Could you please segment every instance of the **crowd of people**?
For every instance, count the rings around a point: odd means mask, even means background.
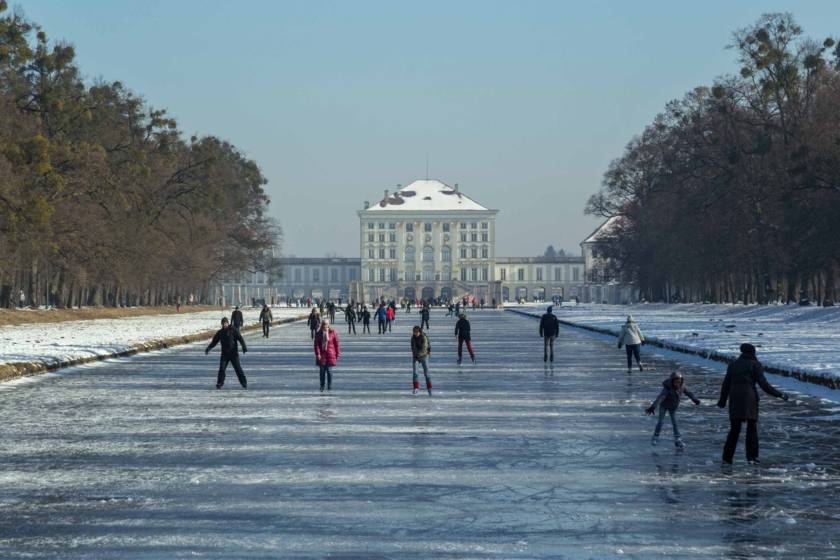
[[[751,465],[759,462],[759,448],[757,424],[759,413],[759,396],[757,388],[772,396],[787,401],[789,396],[773,387],[767,380],[753,345],[747,343],[740,345],[740,356],[728,366],[721,388],[717,407],[729,409],[730,428],[724,445],[722,460],[724,465],[732,465],[742,426],[746,423],[746,459]],[[332,391],[332,372],[342,354],[338,332],[333,327],[337,305],[333,302],[323,302],[317,307],[313,307],[307,321],[319,376],[321,393]],[[686,448],[678,426],[677,411],[683,395],[699,406],[700,401],[687,387],[684,373],[675,370],[663,381],[661,391],[644,411],[649,415],[659,414],[650,443],[657,447],[666,414],[671,422],[675,447],[679,450]],[[209,353],[216,345],[220,345],[221,353],[216,388],[223,388],[227,366],[232,366],[242,387],[247,389],[247,380],[239,361],[238,346],[247,353],[247,346],[240,332],[244,322],[242,312],[237,305],[231,315],[222,319],[222,327],[213,337],[205,352]],[[429,363],[432,348],[428,332],[431,306],[429,302],[420,302],[421,324],[413,326],[410,342],[412,361],[412,394],[417,395],[420,389],[418,366],[423,374],[428,395],[432,397],[432,384]],[[373,313],[363,304],[351,301],[342,309],[348,326],[348,334],[357,334],[355,323],[362,322],[362,333],[370,334],[370,320],[376,318],[379,335],[390,333],[397,316],[396,302],[380,302]],[[618,337],[618,347],[626,350],[627,372],[631,373],[634,359],[640,371],[644,371],[640,349],[646,340],[643,332],[632,316],[628,316]],[[460,301],[447,306],[447,317],[457,315],[454,332],[457,343],[457,365],[462,364],[465,345],[472,363],[476,364],[476,356],[472,342],[472,327]],[[538,333],[543,342],[543,361],[553,363],[555,342],[560,332],[560,322],[550,305],[540,319]],[[269,338],[269,327],[273,319],[270,307],[263,305],[259,318],[264,338]],[[411,307],[409,302],[404,307],[408,313]]]

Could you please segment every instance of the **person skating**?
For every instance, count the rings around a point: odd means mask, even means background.
[[[345,318],[348,324],[348,334],[352,333],[357,335],[355,326],[357,319],[353,304],[352,302],[347,305],[345,312]]]
[[[392,302],[386,307],[386,325],[389,333],[392,331],[392,325],[395,321],[396,317],[396,305]]]
[[[316,332],[320,329],[321,320],[317,308],[313,307],[311,312],[307,320],[307,324],[310,330],[311,338],[314,340]]]
[[[381,302],[375,314],[378,324],[378,331],[380,335],[386,332],[387,311],[385,307]]]
[[[640,347],[645,339],[638,325],[634,320],[632,316],[628,315],[626,322],[622,327],[621,334],[618,341],[619,350],[623,344],[626,348],[627,366],[627,371],[629,374],[632,370],[632,360],[634,356],[640,371],[643,371],[643,366],[640,359]]]
[[[746,458],[749,463],[758,463],[759,445],[757,426],[759,411],[759,396],[755,385],[759,385],[766,394],[788,401],[788,395],[777,390],[765,378],[763,365],[757,359],[755,346],[746,343],[741,345],[739,358],[728,366],[726,375],[722,384],[718,407],[723,408],[729,404],[730,429],[725,442],[722,458],[724,464],[731,464],[736,450],[742,423],[747,423],[746,441]]]
[[[421,329],[425,328],[426,330],[430,329],[429,323],[430,313],[429,307],[427,304],[422,306],[420,313],[421,319]]]
[[[696,406],[701,403],[685,385],[682,373],[676,371],[671,374],[669,378],[663,381],[663,388],[657,397],[645,411],[649,415],[653,415],[659,406],[659,417],[651,441],[652,445],[657,445],[666,413],[668,413],[672,424],[675,446],[679,449],[685,448],[679,431],[676,416],[682,395],[686,395]]]
[[[273,320],[273,316],[271,310],[266,303],[264,304],[259,317],[260,322],[262,326],[263,337],[268,338],[270,326]]]
[[[332,301],[330,301],[327,306],[330,322],[333,323],[335,322],[336,304]]]
[[[454,316],[454,310],[455,308],[454,304],[450,302],[447,307],[447,317],[452,316]]]
[[[371,314],[366,305],[361,307],[360,315],[363,327],[363,335],[366,331],[366,333],[371,334],[370,327]]]
[[[222,328],[214,335],[210,343],[206,349],[204,354],[208,354],[217,344],[221,344],[221,350],[220,363],[217,378],[216,388],[221,389],[224,384],[228,364],[232,365],[239,381],[243,388],[247,389],[247,380],[239,361],[238,348],[238,344],[242,346],[243,353],[247,353],[247,347],[244,340],[239,332],[230,326],[230,321],[226,318],[221,318],[221,324]]]
[[[316,362],[319,367],[320,391],[331,390],[332,378],[332,368],[337,365],[337,361],[340,356],[340,347],[338,333],[331,328],[329,319],[325,319],[322,323],[314,339],[314,350]]]
[[[430,341],[420,326],[414,326],[411,341],[411,345],[413,361],[413,395],[418,394],[420,386],[417,368],[418,363],[421,365],[426,382],[426,386],[429,396],[432,396],[432,384],[430,375],[428,369],[428,361],[431,351]]]
[[[465,314],[461,313],[455,327],[455,335],[458,341],[458,354],[457,365],[462,363],[463,347],[465,343],[473,364],[476,360],[474,351],[471,342],[471,325]]]
[[[554,343],[559,331],[559,321],[553,313],[553,307],[549,306],[546,313],[542,316],[539,327],[539,333],[544,342],[544,362],[549,361],[554,362]]]
[[[236,332],[240,332],[241,328],[244,324],[244,320],[242,312],[239,308],[239,306],[235,306],[235,308],[232,313],[230,322],[232,323],[232,327]]]

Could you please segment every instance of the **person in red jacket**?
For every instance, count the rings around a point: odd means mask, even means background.
[[[386,309],[386,320],[388,332],[391,332],[392,324],[395,318],[395,311],[393,306],[389,305]]]
[[[316,361],[320,369],[320,392],[331,391],[332,375],[332,368],[336,366],[337,361],[341,354],[338,333],[332,329],[329,320],[325,319],[321,324],[320,329],[315,336],[314,341],[314,350]]]

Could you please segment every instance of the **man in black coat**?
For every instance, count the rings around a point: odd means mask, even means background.
[[[243,388],[247,389],[247,380],[239,361],[238,348],[238,344],[241,344],[243,353],[247,353],[247,347],[243,338],[240,333],[231,327],[227,318],[222,318],[221,322],[222,327],[214,336],[211,342],[205,350],[205,354],[208,354],[217,344],[221,344],[221,352],[220,363],[217,380],[216,388],[221,389],[224,383],[226,374],[226,369],[229,363],[232,365],[239,381]]]
[[[549,306],[546,313],[542,316],[539,328],[539,332],[544,341],[544,362],[549,360],[549,348],[550,350],[550,360],[553,364],[554,358],[554,342],[559,332],[559,321],[556,316],[552,313],[553,307]]]
[[[755,385],[760,386],[763,391],[773,396],[788,401],[788,395],[777,390],[765,379],[763,365],[757,360],[755,346],[745,343],[740,346],[741,354],[737,360],[728,366],[726,375],[722,385],[718,406],[723,409],[729,403],[730,428],[723,451],[722,463],[731,464],[737,445],[742,423],[747,422],[746,444],[746,458],[749,463],[758,463],[759,445],[757,428],[759,396]]]
[[[469,352],[472,362],[475,363],[475,355],[471,341],[471,325],[465,314],[461,313],[455,327],[455,335],[458,341],[458,358],[457,363],[461,365],[462,361],[463,345],[466,344],[468,352]]]
[[[420,313],[421,317],[421,329],[429,330],[429,324],[430,312],[428,304],[424,304],[422,308]]]
[[[244,324],[244,320],[243,315],[241,311],[237,305],[231,315],[231,322],[234,330],[238,333]]]

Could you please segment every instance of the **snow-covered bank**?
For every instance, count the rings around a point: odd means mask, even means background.
[[[207,311],[206,312],[132,317],[9,326],[0,328],[0,380],[39,373],[53,369],[84,363],[88,361],[129,354],[145,350],[156,349],[194,340],[218,330],[221,316],[229,316],[231,312]],[[276,322],[285,322],[303,316],[304,308],[275,308],[271,311]],[[259,309],[244,309],[243,313],[246,325],[258,328]]]
[[[560,320],[570,325],[617,336],[627,315],[632,314],[640,325],[648,341],[669,350],[701,356],[706,359],[728,361],[737,357],[739,344],[749,341],[758,348],[759,358],[767,367],[769,372],[828,387],[835,390],[840,389],[840,308],[785,306],[682,304],[638,304],[629,306],[611,305],[582,305],[574,307],[555,307],[555,313]],[[545,304],[512,307],[512,309],[538,316],[544,311]]]

